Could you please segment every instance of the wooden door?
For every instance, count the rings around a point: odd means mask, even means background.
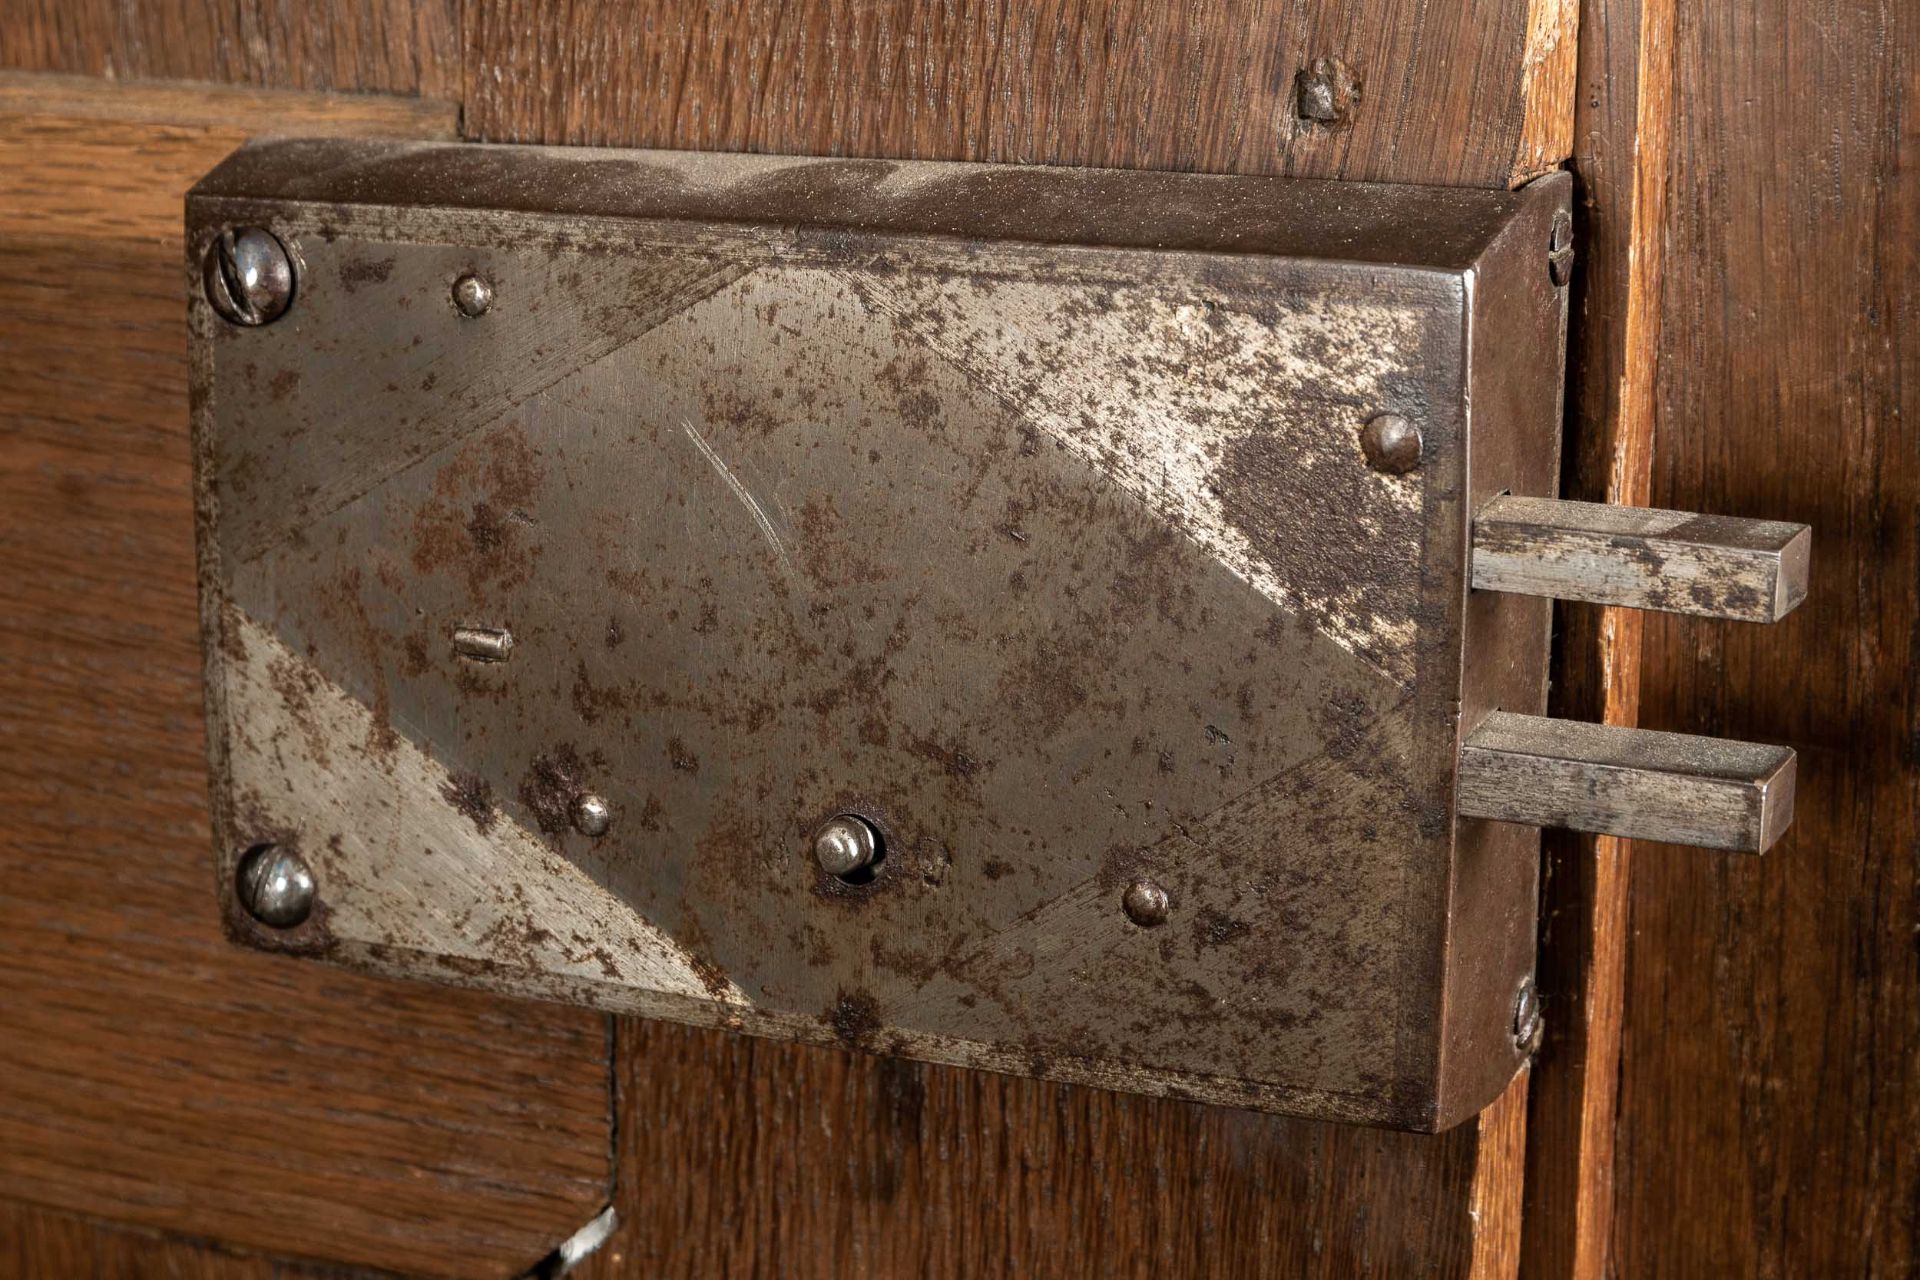
[[[580,1270],[600,1276],[1461,1275],[1660,1273],[1669,1257],[1785,1275],[1827,1267],[1895,1275],[1914,1258],[1912,1046],[1909,678],[1899,645],[1916,597],[1901,408],[1912,421],[1913,157],[1914,22],[1895,8],[1763,0],[1740,15],[1677,12],[1672,0],[1222,0],[1218,3],[756,0],[357,0],[0,0],[0,752],[0,1272],[23,1275],[524,1274],[610,1203],[622,1225]],[[1643,849],[1572,838],[1550,845],[1542,970],[1550,1036],[1534,1071],[1481,1118],[1434,1138],[1290,1120],[725,1035],[365,978],[228,948],[219,937],[208,858],[189,500],[180,197],[189,183],[248,134],[341,133],[1264,173],[1505,187],[1571,163],[1584,197],[1566,488],[1574,495],[1808,520],[1818,538],[1816,595],[1780,639],[1658,623],[1575,606],[1561,612],[1557,713],[1795,743],[1811,756],[1799,835],[1765,862]],[[1316,76],[1338,87],[1331,120],[1300,109]],[[1775,678],[1783,653],[1812,679]]]

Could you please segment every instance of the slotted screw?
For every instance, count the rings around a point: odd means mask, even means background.
[[[203,268],[205,290],[210,303],[230,323],[250,327],[268,324],[286,312],[293,298],[295,280],[292,259],[281,241],[265,229],[251,227],[225,230],[208,249]]]

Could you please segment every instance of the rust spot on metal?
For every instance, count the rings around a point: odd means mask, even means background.
[[[396,261],[393,257],[373,258],[356,256],[347,258],[341,265],[338,276],[343,288],[350,294],[356,291],[360,286],[370,284],[384,284],[392,274]]]
[[[572,705],[582,720],[591,725],[598,722],[604,713],[625,710],[628,705],[627,697],[619,688],[608,686],[596,686],[592,681],[585,659],[578,660],[570,692]]]
[[[1253,931],[1252,926],[1245,921],[1233,918],[1213,908],[1204,908],[1196,916],[1193,932],[1196,946],[1203,947],[1220,946],[1249,936]]]
[[[218,628],[217,641],[222,657],[237,665],[244,665],[249,658],[242,628],[240,610],[230,601],[222,601],[218,613]]]
[[[474,503],[466,528],[470,545],[477,552],[484,556],[497,552],[507,542],[508,532],[503,526],[500,517],[488,503],[483,501]]]
[[[559,744],[550,751],[536,755],[531,762],[518,791],[519,800],[533,818],[539,830],[550,837],[564,833],[571,826],[573,805],[580,795],[588,789],[586,765],[571,744]]]
[[[426,674],[433,666],[428,640],[424,634],[414,631],[403,638],[400,671],[404,677],[417,678]]]
[[[860,990],[848,991],[843,989],[822,1018],[838,1041],[846,1047],[858,1049],[870,1049],[874,1038],[885,1027],[878,1004],[870,994]]]
[[[419,574],[460,573],[472,597],[510,589],[528,580],[543,549],[524,511],[536,504],[546,468],[517,428],[507,428],[490,433],[458,453],[452,463],[437,473],[431,498],[419,508],[413,519],[410,560]]]
[[[649,794],[639,811],[633,818],[634,823],[642,830],[648,832],[657,832],[661,830],[665,810],[663,804],[656,795]]]
[[[468,773],[454,773],[442,789],[442,794],[448,802],[472,822],[476,830],[483,835],[489,832],[499,817],[493,803],[491,785],[479,775]]]
[[[276,658],[269,666],[269,683],[282,702],[288,720],[297,727],[305,740],[308,752],[322,768],[330,762],[330,745],[324,727],[315,720],[310,702],[319,687],[320,677],[309,665],[293,660]]]
[[[673,770],[689,773],[698,773],[700,766],[700,760],[679,737],[668,739],[666,750],[668,762]]]
[[[706,990],[716,999],[723,999],[732,989],[732,981],[725,968],[713,958],[711,945],[705,928],[697,911],[688,911],[684,916],[677,935],[686,963]]]
[[[951,741],[943,743],[929,736],[918,736],[908,741],[906,748],[910,753],[937,765],[948,778],[961,783],[972,783],[983,770],[992,766],[971,755],[963,745]]]

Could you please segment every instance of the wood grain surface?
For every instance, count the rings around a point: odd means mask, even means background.
[[[255,1250],[432,1275],[510,1274],[532,1263],[599,1208],[609,1194],[606,1020],[578,1011],[377,981],[236,949],[222,940],[210,867],[189,480],[181,201],[185,188],[240,140],[233,128],[155,124],[134,89],[102,90],[127,103],[136,124],[91,115],[0,114],[0,594],[0,1065],[0,1196]],[[362,122],[350,111],[302,127],[354,130]],[[18,1274],[61,1275],[57,1250]],[[126,1275],[111,1253],[95,1272]]]
[[[1653,497],[1658,504],[1806,522],[1815,529],[1811,592],[1799,612],[1770,629],[1650,617],[1643,675],[1643,724],[1787,743],[1802,753],[1798,820],[1786,840],[1764,859],[1701,857],[1687,850],[1642,847],[1634,862],[1619,1117],[1614,1262],[1620,1275],[1906,1276],[1920,1266],[1920,862],[1920,684],[1920,446],[1920,6],[1861,0],[1756,0],[1755,4],[1683,6],[1678,14],[1668,254],[1664,276]]]
[[[459,0],[0,0],[0,67],[29,71],[81,73],[118,79],[169,79],[323,91],[371,92],[455,99],[460,89]]]
[[[178,1238],[9,1201],[0,1201],[0,1276],[59,1280],[316,1280],[328,1276],[338,1280],[342,1274],[333,1267],[308,1266],[228,1248],[211,1241]]]
[[[459,110],[453,102],[376,95],[241,88],[231,86],[143,81],[119,93],[106,88],[97,77],[0,70],[0,114],[218,129],[231,136],[303,136],[349,134],[353,136],[421,140],[448,139],[457,135]],[[157,185],[150,194],[171,195],[171,189]],[[18,212],[29,216],[33,210],[23,206]]]
[[[534,0],[469,0],[463,11],[466,133],[473,139],[1172,169],[1496,186],[1515,185],[1562,162],[1571,136],[1576,0],[1437,0],[1418,6],[1381,2],[1234,0],[1204,5],[1142,0],[963,0],[957,3],[731,0],[693,6],[666,0],[584,0],[559,7]],[[1297,77],[1330,59],[1358,89],[1349,111],[1329,123],[1300,116]]]
[[[620,1023],[620,1145],[622,1231],[582,1269],[587,1277],[776,1275],[801,1280],[834,1277],[1102,1276],[1313,1277],[1511,1275],[1518,1257],[1517,1174],[1523,1138],[1524,1080],[1481,1119],[1437,1138],[1325,1124],[723,1035],[658,1022]]]

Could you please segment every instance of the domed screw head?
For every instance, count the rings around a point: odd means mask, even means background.
[[[457,279],[452,290],[452,297],[457,310],[467,318],[479,318],[490,310],[494,300],[494,290],[489,281],[475,274],[467,274]]]
[[[612,816],[610,805],[604,798],[592,793],[583,793],[574,800],[571,813],[573,826],[582,835],[596,838],[603,835],[609,830]]]
[[[1361,445],[1369,465],[1376,470],[1389,474],[1403,474],[1415,468],[1420,462],[1423,442],[1419,430],[1405,418],[1398,414],[1387,413],[1376,416],[1367,422],[1361,431]]]
[[[204,287],[210,303],[231,324],[257,327],[274,321],[288,309],[293,297],[295,280],[292,259],[281,241],[265,229],[249,227],[224,230],[208,248],[203,267]]]
[[[236,887],[240,903],[254,919],[265,925],[279,929],[289,928],[304,922],[310,914],[315,894],[315,880],[308,865],[296,852],[273,844],[262,844],[252,848],[241,859],[236,872]]]
[[[1170,901],[1168,894],[1161,886],[1149,879],[1140,879],[1129,885],[1123,894],[1122,905],[1125,912],[1132,922],[1143,927],[1154,927],[1165,923],[1169,915]]]
[[[816,830],[812,842],[814,857],[822,870],[841,879],[856,877],[873,866],[880,856],[881,842],[877,831],[864,819],[854,814],[842,814],[829,819]]]

